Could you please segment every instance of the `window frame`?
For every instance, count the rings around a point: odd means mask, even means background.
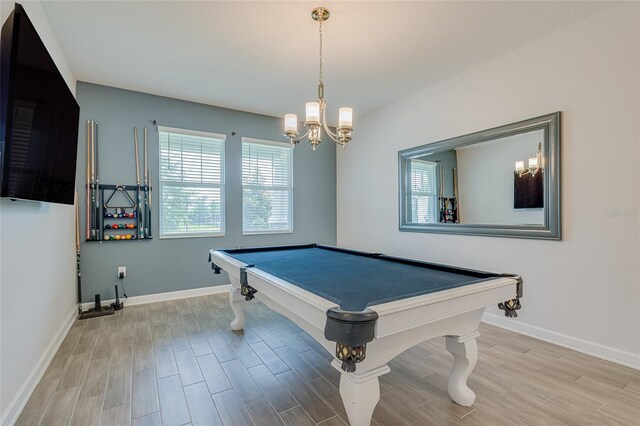
[[[290,175],[291,179],[290,186],[286,187],[277,186],[279,187],[272,186],[268,187],[256,185],[244,185],[243,181],[244,177],[242,168],[243,152],[242,154],[243,146],[241,146],[241,153],[240,157],[241,163],[240,171],[241,179],[241,224],[243,236],[278,234],[290,234],[294,233],[294,214],[293,210],[294,198],[294,153],[293,146],[287,142],[276,141],[260,139],[248,137],[241,137],[241,144],[250,143],[276,146],[282,148],[291,149]],[[289,229],[254,231],[246,231],[244,225],[244,188],[256,189],[263,188],[272,188],[280,190],[287,189],[289,192],[289,198],[290,202],[288,208]]]
[[[157,126],[158,136],[158,182],[159,186],[158,207],[158,239],[204,238],[217,237],[226,237],[226,198],[225,194],[226,190],[226,143],[227,135],[218,133],[164,126]],[[167,186],[182,186],[210,188],[220,188],[221,222],[220,232],[202,232],[167,234],[163,234],[162,229],[163,193],[164,188],[161,171],[162,154],[160,143],[160,132],[203,137],[222,140],[223,144],[222,151],[221,166],[222,170],[220,184],[214,184],[193,183],[177,182],[171,182]]]
[[[426,165],[433,168],[433,178],[435,191],[433,193],[425,192],[415,192],[411,190],[411,180],[408,185],[409,191],[409,199],[415,195],[429,198],[434,198],[430,203],[435,215],[434,220],[429,222],[416,222],[407,218],[407,223],[416,224],[424,224],[439,223],[439,201],[440,195],[438,190],[440,182],[439,183],[438,164],[439,163],[426,160],[411,159],[411,163],[415,162]],[[413,209],[411,209],[412,215],[413,213]]]

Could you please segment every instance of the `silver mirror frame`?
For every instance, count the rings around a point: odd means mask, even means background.
[[[420,232],[520,238],[561,240],[561,187],[560,164],[561,149],[560,144],[561,137],[560,133],[561,115],[559,111],[551,114],[441,141],[403,150],[398,152],[399,188],[399,217],[400,223],[399,230],[403,232]],[[545,159],[544,190],[545,220],[543,226],[510,225],[433,223],[425,224],[410,223],[405,220],[409,209],[407,193],[408,181],[406,174],[408,161],[412,158],[427,155],[521,133],[544,129],[544,147]]]

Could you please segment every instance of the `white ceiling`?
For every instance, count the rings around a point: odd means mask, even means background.
[[[187,1],[145,2],[47,1],[42,4],[75,76],[79,80],[276,116],[292,111],[304,118],[304,102],[315,99],[318,74],[318,26],[309,16],[315,6],[323,5],[331,10],[331,18],[323,26],[326,95],[330,117],[337,115],[338,106],[354,106],[355,126],[359,117],[420,89],[479,64],[612,5],[606,2],[325,2],[268,2],[191,2]]]

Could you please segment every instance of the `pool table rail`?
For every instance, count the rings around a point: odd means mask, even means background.
[[[420,295],[409,298],[371,306],[370,309],[375,310],[379,317],[376,329],[376,339],[445,318],[493,305],[505,300],[512,299],[516,294],[517,280],[509,277],[500,277],[486,281],[480,281],[476,283],[439,292]]]

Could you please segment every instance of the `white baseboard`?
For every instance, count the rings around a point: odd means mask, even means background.
[[[20,414],[37,386],[74,322],[77,315],[77,308],[75,306],[67,319],[38,361],[26,380],[20,388],[5,410],[0,419],[0,425],[13,425],[17,420]]]
[[[218,286],[213,286],[191,289],[176,291],[136,296],[129,297],[126,301],[125,306],[131,306],[151,303],[188,298],[206,295],[225,293],[229,291],[229,285],[220,285]],[[88,309],[93,308],[94,302],[82,303],[82,310],[85,311]],[[113,298],[109,300],[103,300],[101,304],[107,306],[115,301]]]
[[[640,370],[640,354],[636,354],[563,334],[539,327],[519,322],[503,316],[485,312],[482,322],[537,339],[573,350],[582,353],[616,363],[621,365]]]

